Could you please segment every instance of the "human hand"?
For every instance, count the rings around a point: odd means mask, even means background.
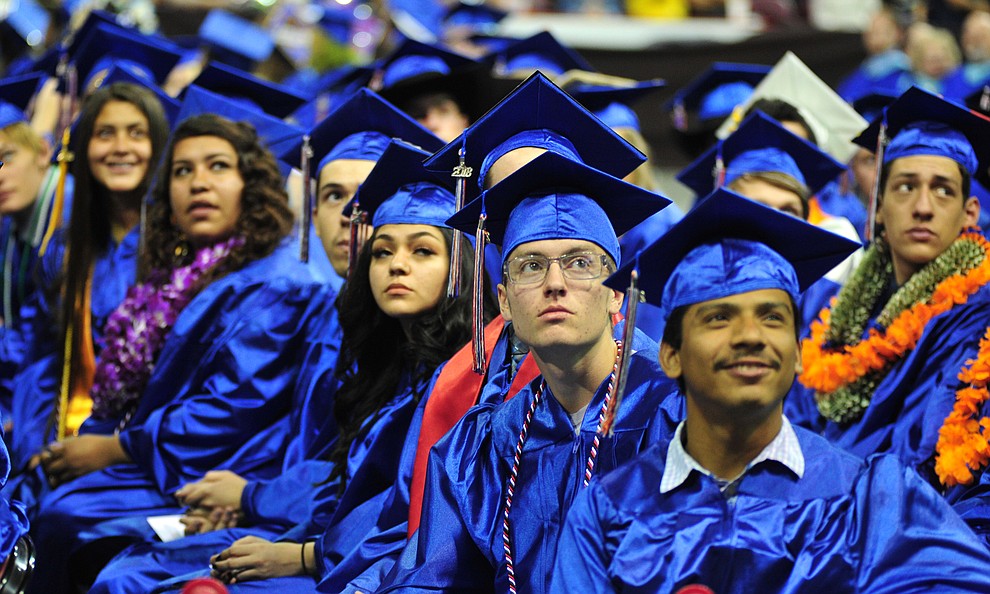
[[[210,560],[211,576],[230,584],[247,581],[304,574],[299,548],[307,546],[298,543],[284,542],[275,543],[253,536],[248,536],[233,543],[229,548],[214,556]]]
[[[182,504],[190,507],[211,509],[221,507],[231,508],[236,511],[240,510],[242,493],[247,483],[245,479],[229,470],[207,472],[202,479],[185,485],[175,493],[176,499]]]
[[[211,509],[201,508],[189,509],[179,521],[185,526],[185,535],[201,534],[212,531],[236,527],[241,519],[241,513],[231,508],[224,507]]]
[[[92,435],[83,435],[66,438],[62,441],[49,443],[40,454],[40,461],[50,484],[53,488],[86,474],[114,464],[129,462],[129,457],[120,445],[119,440],[116,436]]]

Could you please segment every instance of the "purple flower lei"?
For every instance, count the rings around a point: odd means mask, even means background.
[[[198,280],[229,255],[232,250],[244,244],[243,237],[235,236],[223,242],[199,249],[191,264],[168,271],[159,269],[151,272],[147,281],[137,284],[129,289],[126,297],[107,320],[104,331],[104,347],[97,362],[91,395],[93,399],[92,416],[100,419],[123,418],[132,411],[148,382],[162,348],[171,329],[182,310],[191,300]]]

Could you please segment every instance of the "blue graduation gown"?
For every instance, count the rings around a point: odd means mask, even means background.
[[[298,510],[305,512],[296,525],[286,527],[282,521],[273,522],[267,519],[263,525],[225,530],[183,538],[173,542],[136,545],[117,557],[100,575],[91,592],[142,593],[154,590],[167,591],[178,587],[187,580],[207,573],[209,558],[244,536],[252,535],[274,541],[304,542],[318,538],[326,527],[337,528],[338,538],[325,546],[343,554],[363,536],[377,516],[386,492],[395,480],[398,463],[398,453],[416,406],[417,397],[425,389],[426,381],[410,382],[408,375],[400,386],[396,396],[365,422],[361,433],[351,446],[347,460],[349,478],[344,494],[340,495],[338,482],[323,484],[330,475],[332,463],[322,460],[304,460],[286,472],[295,476],[290,483],[283,483],[283,477],[278,477],[261,487],[272,491],[264,496],[274,507],[278,494],[286,495],[288,501],[309,499],[311,503],[300,506]],[[292,592],[315,592],[316,581],[306,576],[274,579],[234,586],[235,590],[259,588],[263,591]],[[303,492],[301,497],[287,492],[293,485]],[[317,556],[329,553],[321,550],[321,541],[317,539]]]
[[[20,503],[8,500],[6,492],[0,495],[0,563],[9,556],[19,538],[29,531],[29,523],[25,510]],[[10,460],[2,438],[3,430],[0,426],[0,490],[5,486],[10,467]]]
[[[539,379],[503,404],[484,403],[475,407],[431,450],[422,520],[418,533],[383,584],[380,592],[507,591],[508,586],[502,546],[502,517],[506,482],[524,417],[539,383]],[[607,378],[592,398],[577,436],[565,409],[548,393],[535,411],[524,448],[510,517],[516,578],[520,591],[540,593],[547,589],[560,528],[573,498],[582,490],[583,477],[607,384]],[[630,365],[627,388],[616,423],[614,436],[602,438],[594,474],[604,475],[652,443],[668,439],[680,417],[680,400],[666,399],[674,384],[658,368],[656,343],[638,332]]]
[[[15,378],[12,411],[13,433],[10,437],[12,466],[12,478],[9,488],[12,497],[25,503],[30,515],[34,514],[38,499],[47,489],[39,468],[36,472],[26,472],[28,461],[56,436],[49,423],[57,393],[61,371],[58,367],[58,360],[54,317],[58,314],[45,308],[40,293],[35,307],[43,308],[34,319],[32,333],[33,342],[29,347],[26,365]],[[123,300],[129,288],[136,282],[137,260],[140,241],[139,229],[135,228],[118,243],[112,245],[95,260],[93,277],[99,281],[92,284],[91,305],[93,343],[97,358],[102,347],[102,329],[107,319]],[[59,275],[64,260],[66,236],[62,230],[54,235],[47,251],[38,264],[40,286],[50,286]]]
[[[864,60],[860,67],[839,84],[836,92],[845,100],[851,103],[856,100],[877,91],[889,92],[898,95],[907,89],[910,85],[900,88],[904,83],[904,75],[910,72],[910,61],[907,55],[899,50],[890,50],[879,54],[871,56]]]
[[[436,371],[424,398],[420,402],[412,419],[400,457],[397,479],[385,498],[381,511],[374,525],[364,536],[361,542],[346,556],[333,553],[333,543],[337,541],[337,528],[332,527],[325,532],[320,541],[324,554],[316,559],[321,578],[317,591],[334,593],[358,590],[365,592],[375,591],[392,568],[407,542],[410,507],[410,490],[425,408],[433,393],[436,382],[446,364]],[[506,325],[492,349],[489,368],[479,395],[479,402],[502,403],[512,383],[510,348],[510,333]]]
[[[862,458],[878,452],[894,454],[907,466],[913,468],[932,485],[939,484],[934,472],[934,454],[939,430],[955,403],[955,393],[959,386],[958,373],[975,352],[990,320],[990,284],[971,295],[965,304],[957,305],[928,322],[915,348],[894,365],[877,387],[868,406],[859,419],[845,424],[827,422],[823,435],[836,445]],[[813,399],[812,391],[804,389],[801,395],[792,390],[791,397]]]
[[[840,451],[820,437],[795,426],[806,466],[801,479],[774,460],[755,465],[740,481],[736,497],[728,501],[713,479],[695,471],[679,486],[663,495],[659,488],[665,465],[667,444],[658,444],[630,463],[595,483],[574,503],[561,536],[551,592],[673,592],[689,584],[702,584],[720,594],[763,592],[788,593],[990,592],[990,554],[931,487],[891,456],[876,456],[865,461]]]
[[[58,592],[64,585],[64,564],[71,553],[92,538],[109,536],[105,531],[87,535],[87,530],[112,517],[160,515],[177,511],[172,495],[181,485],[200,478],[209,469],[228,469],[249,480],[269,478],[279,472],[289,435],[289,413],[300,363],[305,355],[307,337],[330,317],[334,299],[334,291],[314,280],[287,241],[269,255],[215,281],[199,293],[181,313],[167,339],[148,384],[129,424],[119,435],[120,443],[133,461],[90,473],[57,488],[43,498],[33,532],[39,553],[38,570],[33,581],[35,591]]]
[[[963,105],[968,96],[982,89],[990,80],[990,61],[975,63],[965,63],[946,76],[943,82],[943,97]]]

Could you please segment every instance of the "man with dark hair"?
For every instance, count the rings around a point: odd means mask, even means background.
[[[945,477],[936,474],[936,442],[955,401],[961,369],[974,354],[990,320],[990,245],[976,227],[980,202],[969,194],[970,177],[989,162],[986,139],[990,137],[990,121],[915,87],[900,97],[857,140],[863,147],[876,146],[880,133],[891,139],[883,153],[876,239],[831,308],[824,310],[801,349],[804,370],[799,379],[813,394],[820,414],[828,421],[823,434],[836,444],[861,457],[880,452],[895,454],[934,486],[945,488]],[[795,395],[811,400],[810,393]]]
[[[938,493],[892,456],[876,456],[865,461],[840,450],[812,432],[791,425],[783,413],[783,400],[800,368],[794,301],[800,291],[856,245],[723,190],[705,202],[606,283],[622,287],[635,265],[648,298],[662,303],[669,318],[659,357],[664,373],[680,382],[687,413],[669,443],[660,443],[593,484],[572,504],[558,548],[551,592],[674,592],[691,585],[708,592],[890,592],[910,591],[977,592],[990,588],[990,555]]]

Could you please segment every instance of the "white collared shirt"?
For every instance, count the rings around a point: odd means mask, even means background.
[[[741,474],[730,481],[720,479],[703,467],[685,451],[682,441],[684,421],[678,425],[668,448],[664,470],[661,480],[660,489],[661,493],[666,493],[681,485],[694,470],[712,478],[719,486],[721,491],[729,497],[733,497],[740,480],[751,468],[765,461],[775,461],[783,465],[796,475],[799,479],[803,477],[805,462],[801,448],[793,428],[784,415],[781,429],[771,442],[749,463]]]

